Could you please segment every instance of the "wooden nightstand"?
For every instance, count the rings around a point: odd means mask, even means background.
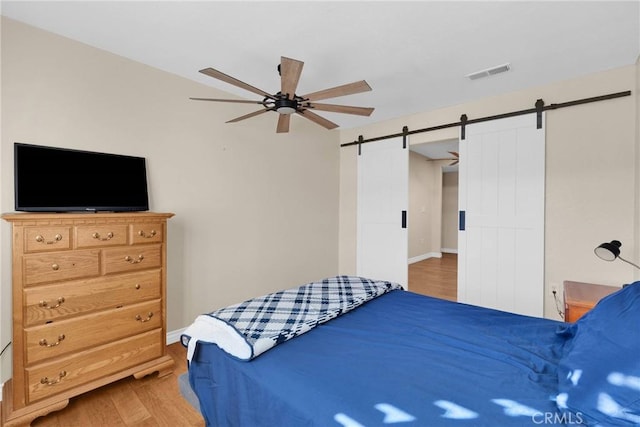
[[[621,289],[618,287],[570,281],[564,281],[565,322],[574,322],[595,306],[598,301],[608,295]]]

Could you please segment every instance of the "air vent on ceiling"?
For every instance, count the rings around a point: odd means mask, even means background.
[[[493,67],[475,72],[466,75],[470,80],[474,80],[505,72],[510,70],[510,63],[503,64]]]

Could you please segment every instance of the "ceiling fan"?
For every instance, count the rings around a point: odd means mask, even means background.
[[[449,151],[447,152],[453,156],[453,158],[428,158],[429,161],[436,161],[449,160],[453,161],[449,164],[449,166],[453,166],[458,164],[459,162],[459,153],[454,151]]]
[[[449,159],[449,160],[453,160],[452,163],[449,164],[449,166],[453,166],[458,164],[459,162],[459,153],[454,151],[448,151],[453,157],[453,159]]]
[[[291,115],[295,113],[327,129],[335,129],[338,125],[316,114],[313,110],[368,116],[373,112],[374,108],[318,103],[316,101],[370,91],[371,87],[363,80],[299,96],[295,92],[301,75],[304,62],[281,56],[281,62],[277,67],[281,77],[281,90],[273,95],[212,68],[206,68],[199,71],[201,73],[265,97],[260,101],[204,98],[189,98],[193,100],[221,102],[257,104],[264,106],[259,110],[230,120],[225,123],[233,123],[256,116],[269,111],[277,112],[279,116],[276,131],[278,133],[285,133],[289,131]]]

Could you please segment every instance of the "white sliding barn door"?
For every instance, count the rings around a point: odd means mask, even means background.
[[[399,137],[360,145],[361,151],[358,157],[357,224],[357,275],[372,279],[387,280],[401,284],[406,290],[408,283],[408,237],[406,225],[406,215],[408,203],[408,148],[403,148],[403,138]]]
[[[536,129],[536,114],[530,114],[468,125],[465,139],[460,141],[459,198],[460,221],[459,228],[458,281],[458,301],[501,310],[539,317],[543,317],[544,277],[544,208],[545,186],[545,142],[544,113],[542,129]]]

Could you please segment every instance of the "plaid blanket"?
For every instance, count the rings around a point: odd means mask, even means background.
[[[337,276],[294,288],[269,294],[199,316],[195,320],[184,332],[181,337],[181,342],[188,349],[187,356],[190,361],[193,356],[196,344],[198,340],[214,343],[231,355],[242,360],[250,360],[278,344],[304,333],[316,326],[351,310],[389,291],[402,288],[399,284],[383,281],[376,281],[360,277],[346,276]]]

